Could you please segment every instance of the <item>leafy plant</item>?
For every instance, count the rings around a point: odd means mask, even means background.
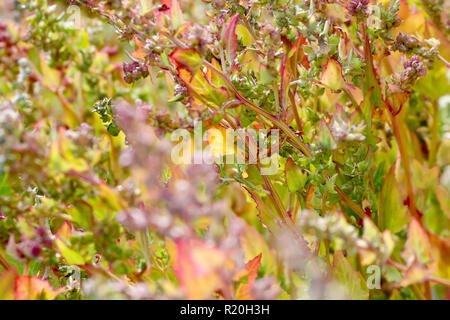
[[[450,285],[450,181],[449,16],[444,11],[444,1],[370,0],[333,1],[291,0],[172,0],[150,1],[124,0],[19,0],[2,2],[0,29],[0,299],[358,299],[447,299]],[[180,130],[187,133],[187,146],[196,145],[195,151],[209,150],[215,160],[181,164],[174,160]],[[237,133],[231,147],[214,138],[232,130]],[[264,172],[267,161],[278,155],[279,166],[270,176]],[[253,149],[262,138],[274,153]],[[227,161],[229,155],[236,153],[241,161]],[[197,128],[203,138],[197,146]]]

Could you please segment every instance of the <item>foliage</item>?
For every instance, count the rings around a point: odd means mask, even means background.
[[[10,0],[0,3],[0,299],[446,299],[450,292],[450,74],[449,17],[443,1],[370,0],[154,0]],[[229,129],[280,130],[280,166],[274,175],[261,175],[263,162],[180,164],[173,162],[171,133],[183,128],[194,135],[196,123],[203,123],[207,136]],[[202,145],[221,157],[233,151],[207,138]],[[370,266],[380,268],[380,286],[374,286]],[[243,150],[243,158],[251,158],[250,150]]]

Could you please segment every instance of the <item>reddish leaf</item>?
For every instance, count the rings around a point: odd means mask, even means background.
[[[261,262],[262,253],[261,253],[254,258],[246,263],[246,269],[248,273],[247,278],[247,283],[244,283],[239,286],[236,293],[236,299],[241,300],[248,300],[253,299],[251,292],[252,287],[257,276],[258,270],[260,268]]]
[[[229,23],[222,33],[222,41],[224,45],[226,57],[230,65],[233,66],[234,64],[234,59],[236,58],[239,45],[238,44],[236,32],[236,27],[239,16],[237,12],[231,19]]]
[[[57,290],[54,290],[47,280],[43,280],[38,277],[34,276],[21,276],[16,279],[15,288],[15,300],[28,300],[45,299],[50,300],[55,298],[65,288],[61,288]]]

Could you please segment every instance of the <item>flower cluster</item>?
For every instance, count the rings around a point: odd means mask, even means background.
[[[149,76],[149,71],[147,66],[136,61],[134,61],[130,63],[123,63],[123,67],[124,77],[123,77],[126,83],[132,83],[142,78],[144,79]]]

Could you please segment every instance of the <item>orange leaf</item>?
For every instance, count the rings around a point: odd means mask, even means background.
[[[214,292],[225,287],[223,280],[220,275],[220,270],[226,267],[231,268],[232,264],[221,250],[210,246],[205,243],[198,240],[183,240],[175,240],[176,252],[176,257],[173,262],[176,275],[185,291],[187,299],[202,299],[211,298]]]
[[[62,225],[58,230],[56,234],[62,239],[69,242],[72,231],[72,227],[68,221],[65,221]]]
[[[262,253],[261,253],[246,263],[246,267],[248,274],[247,283],[244,283],[239,286],[236,293],[236,299],[241,300],[246,300],[253,299],[252,295],[251,294],[251,289],[257,276],[258,270],[260,267],[261,263]]]
[[[145,44],[146,43],[141,41],[136,37],[134,37],[135,42],[137,46],[137,49],[132,53],[131,54],[132,57],[139,60],[145,60],[146,55],[147,55],[143,47]]]
[[[21,276],[16,279],[15,290],[15,300],[34,300],[41,299],[50,300],[55,298],[65,288],[61,288],[57,290],[54,290],[47,280],[43,280],[38,277],[34,276]]]

